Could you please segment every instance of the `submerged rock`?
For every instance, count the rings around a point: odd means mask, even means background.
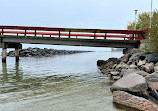
[[[148,100],[145,99],[141,97],[135,96],[126,92],[122,91],[117,91],[113,92],[113,102],[116,103],[127,106],[128,107],[134,108],[142,111],[158,111],[158,109],[156,105],[152,103]]]

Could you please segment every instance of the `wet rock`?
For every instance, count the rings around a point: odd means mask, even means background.
[[[135,96],[126,92],[122,91],[116,91],[114,92],[113,93],[113,102],[116,103],[127,106],[128,107],[134,108],[139,110],[146,111],[158,111],[158,109],[156,105],[145,99],[141,97]]]
[[[134,93],[141,96],[146,96],[147,88],[148,88],[147,85],[146,81],[144,77],[135,73],[130,73],[132,74],[129,74],[125,76],[124,76],[117,81],[112,85],[110,89],[111,89],[112,93],[114,91],[124,91]]]
[[[101,66],[106,64],[108,62],[103,60],[98,60],[97,63],[98,66]]]
[[[153,73],[154,71],[154,63],[147,63],[147,64],[140,66],[140,69],[148,73]]]

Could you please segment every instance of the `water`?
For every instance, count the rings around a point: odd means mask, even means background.
[[[67,55],[48,57],[34,58],[36,57],[20,58],[20,63],[15,63],[15,57],[7,57],[7,64],[0,63],[0,111],[86,111],[125,111],[128,109],[124,108],[118,109],[112,102],[112,95],[109,88],[108,82],[108,78],[106,75],[100,74],[96,64],[97,60],[102,59],[106,60],[110,57],[118,57],[122,56],[122,52],[113,53],[115,52],[97,51],[96,52],[84,53],[79,54]]]

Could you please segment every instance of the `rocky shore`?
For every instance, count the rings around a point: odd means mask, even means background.
[[[109,83],[111,87],[112,88],[110,88],[113,94],[113,102],[119,104],[136,109],[144,111],[158,111],[158,107],[157,106],[154,102],[158,100],[158,92],[157,94],[158,88],[158,55],[157,53],[149,54],[144,54],[140,52],[139,52],[131,54],[127,54],[123,56],[120,58],[110,58],[106,61],[102,60],[98,60],[97,64],[99,68],[101,73],[106,74],[109,78]],[[153,102],[148,100],[152,98]]]
[[[19,52],[19,56],[22,57],[43,57],[41,56],[47,57],[55,55],[63,55],[74,54],[79,53],[92,52],[90,51],[85,51],[71,50],[59,50],[51,49],[43,48],[45,49],[35,48],[28,48],[26,49],[20,49]],[[14,57],[15,55],[15,51],[10,51],[7,55],[7,56]]]

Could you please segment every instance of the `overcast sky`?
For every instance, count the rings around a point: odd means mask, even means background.
[[[78,28],[91,28],[112,29],[126,29],[127,23],[130,21],[134,20],[135,15],[133,10],[138,9],[140,13],[146,11],[150,11],[150,4],[151,0],[0,0],[0,25],[12,25],[33,26],[40,26],[57,27]],[[158,8],[158,0],[153,0],[153,9],[154,9]]]

